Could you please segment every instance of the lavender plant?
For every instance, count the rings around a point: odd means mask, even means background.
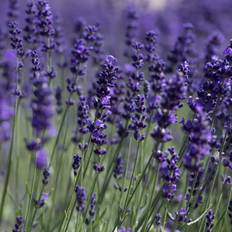
[[[65,1],[65,8],[58,1],[38,0],[4,0],[0,5],[0,188],[0,231],[27,232],[126,232],[193,231],[206,232],[232,231],[232,67],[231,13],[232,2],[228,0],[215,0],[214,4],[207,0],[168,2],[160,9],[154,9],[145,4],[121,1],[77,1]]]

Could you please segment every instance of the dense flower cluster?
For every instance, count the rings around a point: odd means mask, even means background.
[[[29,232],[52,231],[56,232],[79,231],[109,232],[158,231],[209,231],[232,231],[232,61],[231,16],[232,0],[203,0],[163,1],[161,8],[153,9],[148,1],[113,1],[71,0],[67,1],[29,0],[25,2],[17,0],[2,0],[0,6],[0,187],[0,231]]]

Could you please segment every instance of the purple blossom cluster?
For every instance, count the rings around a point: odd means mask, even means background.
[[[64,1],[30,0],[26,2],[15,0],[4,0],[0,5],[0,87],[0,231],[52,231],[56,232],[79,231],[109,232],[158,231],[231,231],[232,225],[232,73],[231,1],[227,0],[201,0],[165,1],[160,9],[153,9],[148,1],[101,1],[87,0],[78,2],[71,0]]]

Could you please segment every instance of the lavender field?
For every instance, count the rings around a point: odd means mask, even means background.
[[[146,0],[136,1],[116,0],[0,0],[0,232],[208,232],[232,232],[232,226],[232,25],[232,0],[168,0],[164,1]]]

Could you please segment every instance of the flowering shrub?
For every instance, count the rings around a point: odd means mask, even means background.
[[[53,1],[52,5],[46,0],[29,1],[25,5],[17,0],[8,0],[1,5],[0,40],[0,174],[0,231],[26,232],[33,231],[57,232],[78,231],[94,232],[177,231],[232,231],[232,42],[227,35],[231,35],[232,5],[231,0],[216,0],[214,4],[207,0],[165,4],[164,10],[155,11],[148,8],[129,4],[125,6],[103,0],[97,10],[93,1],[79,1],[80,8],[67,6],[63,11]],[[87,19],[79,17],[74,20],[72,14],[85,14]],[[61,11],[59,16],[57,6]],[[87,9],[92,14],[86,14]]]

